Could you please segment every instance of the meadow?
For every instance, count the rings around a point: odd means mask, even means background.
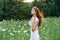
[[[13,20],[6,20],[8,21],[5,20],[1,21],[0,24],[0,40],[29,40],[30,36],[30,31],[29,27],[30,29],[28,22],[29,24],[29,20],[18,20],[16,21],[12,19]],[[60,17],[47,17],[46,19],[45,17],[42,25],[39,29],[39,32],[41,40],[60,40]]]

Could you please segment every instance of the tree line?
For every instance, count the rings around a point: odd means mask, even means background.
[[[44,0],[46,1],[43,0],[39,1],[35,0],[35,1],[30,3],[22,2],[20,2],[24,0],[18,0],[20,1],[16,0],[0,0],[0,20],[6,19],[7,20],[14,19],[18,20],[16,19],[29,19],[31,16],[30,12],[31,14],[31,10],[33,6],[37,6],[40,10],[42,10],[45,17],[50,16],[54,17],[55,16],[59,17],[60,15],[60,0]]]

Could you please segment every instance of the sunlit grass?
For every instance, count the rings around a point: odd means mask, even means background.
[[[29,23],[29,20],[20,20],[16,21],[14,20],[8,21],[4,20],[0,22],[0,40],[29,40],[30,36],[30,31],[28,23]],[[43,23],[42,26],[41,28],[40,26],[39,32],[41,40],[60,40],[60,17],[56,18],[58,17],[49,17],[45,18]]]

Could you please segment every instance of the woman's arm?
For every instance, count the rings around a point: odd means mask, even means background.
[[[38,21],[37,23],[35,20],[32,24],[32,31],[34,32],[37,26]]]
[[[35,26],[33,23],[32,28],[33,33],[36,28],[36,25]]]

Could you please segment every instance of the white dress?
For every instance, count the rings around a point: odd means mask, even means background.
[[[37,27],[38,21],[39,21],[37,17],[34,17],[36,18],[29,21],[30,29],[31,33],[30,31],[30,40],[40,40],[39,34],[38,31],[38,25]],[[37,26],[35,30],[34,31],[33,33],[31,28],[32,26],[33,21],[34,23],[35,21],[35,26]]]

